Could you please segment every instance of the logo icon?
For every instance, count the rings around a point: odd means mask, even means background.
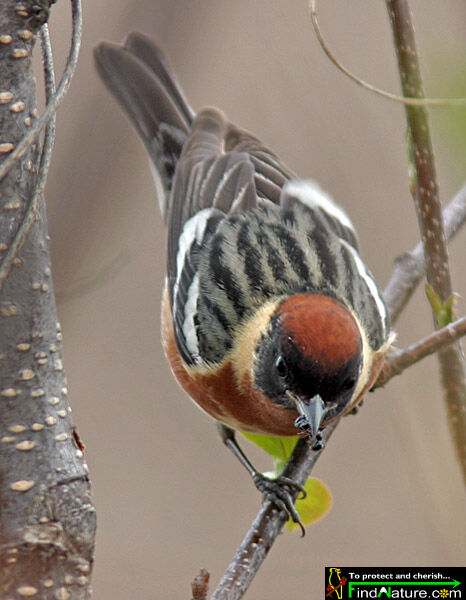
[[[333,600],[342,600],[343,596],[343,587],[347,582],[347,578],[343,576],[340,568],[330,567],[329,569],[328,584],[326,588],[326,597],[333,598]]]

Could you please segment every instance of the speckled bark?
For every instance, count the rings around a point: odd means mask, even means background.
[[[0,289],[0,599],[27,597],[60,600],[90,598],[89,578],[91,569],[95,529],[95,516],[86,464],[74,436],[62,359],[61,333],[57,318],[51,275],[45,206],[42,198],[37,216]],[[31,58],[36,30],[46,18],[49,2],[0,0],[0,164],[16,146],[35,118],[35,91]],[[10,247],[32,195],[36,178],[40,148],[39,144],[30,148],[0,183],[0,262]]]
[[[452,295],[452,284],[436,174],[434,157],[430,135],[427,110],[422,106],[405,106],[414,169],[416,177],[415,188],[416,211],[422,240],[427,281],[442,303],[447,303]],[[444,394],[448,416],[448,422],[464,479],[466,484],[466,366],[461,347],[458,343],[441,350],[438,354]],[[408,0],[386,0],[387,7],[394,38],[402,89],[405,96],[423,98],[423,89],[414,31]],[[441,326],[438,315],[433,310],[436,329]]]

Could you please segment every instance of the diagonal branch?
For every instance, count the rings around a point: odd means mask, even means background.
[[[430,134],[427,111],[424,107],[405,106],[416,182],[415,202],[419,227],[423,244],[427,281],[440,295],[445,302],[451,295],[452,289],[446,244],[441,215],[441,208],[434,156]],[[420,98],[424,96],[421,76],[408,0],[386,0],[392,26],[403,93],[407,96]]]
[[[392,276],[384,292],[384,298],[390,310],[392,324],[396,321],[425,273],[425,266],[422,243],[419,243],[411,252],[407,252],[397,259]],[[442,212],[443,221],[446,239],[450,241],[466,221],[466,183],[458,192]]]
[[[268,553],[274,541],[281,531],[287,519],[287,515],[283,512],[278,510],[270,501],[264,501],[258,514],[238,549],[233,559],[210,600],[236,600],[242,597]],[[303,486],[309,477],[312,470],[322,451],[313,452],[306,440],[302,439],[298,443],[283,473],[297,483]],[[338,421],[326,427],[322,435],[323,441],[327,442],[337,425]],[[296,490],[295,497],[298,493]]]
[[[433,309],[435,327],[438,328],[445,324],[441,316],[449,306],[449,302],[452,296],[452,287],[436,172],[429,127],[427,111],[424,106],[405,106],[413,164],[415,172],[415,204],[423,247],[427,281],[442,307],[441,311]],[[465,363],[459,342],[439,352],[439,361],[450,428],[465,481],[466,481],[466,400]],[[403,94],[408,97],[422,98],[424,95],[413,25],[408,0],[385,0],[392,28]]]
[[[409,367],[430,355],[435,353],[458,340],[466,334],[466,316],[438,330],[416,343],[401,350],[395,351],[390,354],[385,361],[384,366],[375,384],[372,389],[384,386],[393,377],[400,374]]]

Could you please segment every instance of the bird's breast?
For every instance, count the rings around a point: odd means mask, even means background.
[[[230,427],[245,432],[268,435],[286,436],[297,435],[298,431],[293,424],[298,414],[281,406],[264,396],[255,386],[246,373],[239,383],[233,369],[231,360],[227,358],[217,368],[197,370],[193,367],[187,367],[180,356],[175,341],[171,310],[167,290],[165,290],[162,306],[162,334],[164,350],[173,372],[178,382],[199,407],[213,418]]]

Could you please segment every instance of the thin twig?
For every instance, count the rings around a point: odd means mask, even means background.
[[[448,263],[448,255],[443,228],[440,199],[433,151],[429,127],[427,111],[424,107],[405,106],[412,151],[412,158],[416,176],[416,190],[415,197],[417,217],[423,245],[427,280],[444,302],[451,296],[452,288]],[[422,83],[410,11],[407,0],[386,0],[393,31],[403,92],[407,96],[423,97]]]
[[[384,292],[384,298],[390,310],[392,324],[394,324],[415,290],[425,273],[425,266],[422,243],[420,243],[410,252],[406,252],[396,260],[392,276]],[[466,221],[466,183],[453,198],[448,205],[442,212],[446,241],[450,241]]]
[[[414,106],[436,106],[440,107],[451,106],[462,106],[466,105],[466,98],[409,98],[397,95],[379,88],[358,77],[342,64],[336,56],[332,52],[323,37],[317,17],[317,0],[310,0],[310,15],[312,24],[318,41],[322,49],[331,62],[350,79],[363,88],[384,98],[407,105]]]
[[[49,33],[48,24],[44,23],[40,33],[42,58],[44,71],[45,91],[46,106],[51,102],[56,91],[56,86],[54,69],[52,48]],[[44,142],[40,165],[40,173],[35,192],[41,194],[43,191],[49,168],[55,138],[56,120],[56,113],[53,114],[45,129]]]
[[[466,317],[464,317],[432,333],[428,336],[416,343],[403,349],[392,352],[386,359],[382,370],[375,384],[372,389],[385,386],[388,381],[401,373],[414,364],[420,361],[426,357],[435,353],[466,335]]]
[[[416,178],[415,204],[424,252],[427,280],[442,305],[446,306],[452,295],[452,288],[436,173],[429,128],[427,112],[424,106],[405,106],[406,115]],[[466,483],[466,400],[465,363],[459,342],[439,352],[439,361],[450,428],[465,481]],[[423,98],[423,88],[410,9],[407,0],[385,0],[388,11],[393,33],[403,94],[412,97]],[[433,310],[435,324],[438,329],[441,325],[439,314]]]

